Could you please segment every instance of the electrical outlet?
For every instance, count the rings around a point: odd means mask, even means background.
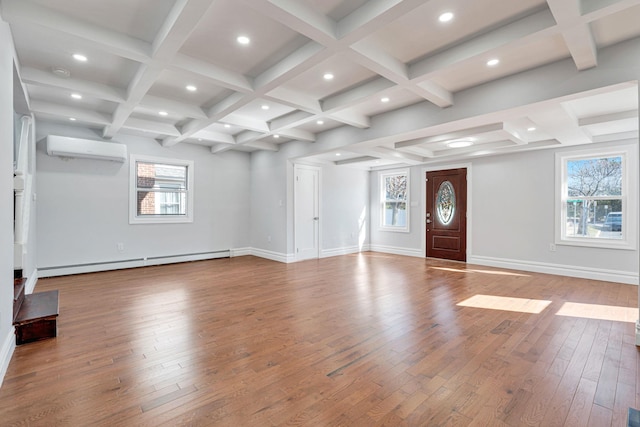
[[[549,247],[549,251],[554,252],[556,251],[556,245],[554,243],[550,243]]]
[[[271,235],[267,236],[267,241],[270,242],[271,242],[271,236],[269,236]]]
[[[124,250],[124,244],[120,242],[121,243],[117,243],[117,249],[119,252],[123,252]]]

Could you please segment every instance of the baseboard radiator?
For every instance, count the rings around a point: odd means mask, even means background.
[[[231,258],[231,249],[226,250],[161,256],[137,258],[90,263],[77,264],[60,266],[38,267],[38,276],[42,278],[85,273],[114,270],[168,264],[222,258]]]

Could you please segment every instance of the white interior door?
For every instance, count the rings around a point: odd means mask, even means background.
[[[320,170],[317,168],[302,166],[297,166],[293,169],[295,174],[294,183],[295,230],[296,259],[301,260],[315,258],[319,258],[319,188]]]

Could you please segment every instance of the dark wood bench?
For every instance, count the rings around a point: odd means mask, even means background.
[[[54,290],[26,295],[17,315],[14,321],[14,325],[16,329],[16,344],[19,345],[48,338],[52,338],[57,336],[57,318],[59,313],[58,294],[58,290]]]

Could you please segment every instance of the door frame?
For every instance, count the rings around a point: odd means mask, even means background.
[[[426,208],[426,173],[429,172],[444,170],[465,168],[467,172],[467,192],[466,196],[467,206],[466,212],[467,216],[466,229],[466,258],[468,263],[471,258],[472,250],[472,213],[472,163],[455,163],[453,164],[444,164],[436,166],[426,166],[421,169],[421,210],[421,245],[422,257],[426,258],[426,218],[425,214]]]
[[[294,163],[293,184],[293,240],[294,246],[293,248],[295,261],[300,261],[297,250],[298,245],[297,244],[297,204],[299,203],[296,199],[296,190],[297,182],[296,177],[300,169],[314,170],[318,172],[318,214],[319,218],[318,223],[318,236],[317,243],[318,247],[317,249],[318,255],[317,259],[321,258],[322,238],[322,168],[317,166],[313,166],[301,163]],[[307,259],[315,259],[313,258],[304,258]]]

